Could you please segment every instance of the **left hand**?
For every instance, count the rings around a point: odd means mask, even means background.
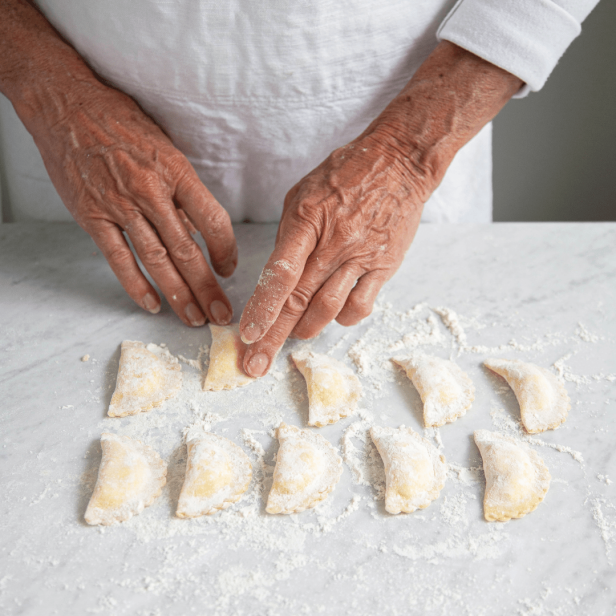
[[[412,241],[420,220],[423,204],[433,189],[426,186],[425,173],[418,169],[412,171],[399,161],[399,153],[387,144],[390,140],[385,132],[367,131],[361,137],[332,153],[325,161],[293,187],[286,197],[274,250],[263,271],[256,289],[242,315],[240,329],[245,342],[251,343],[244,360],[244,368],[251,376],[261,376],[267,372],[274,357],[289,335],[304,339],[315,337],[333,319],[345,326],[356,324],[371,313],[374,300],[383,284],[395,273]]]
[[[360,137],[332,154],[293,188],[286,197],[275,248],[242,315],[240,329],[244,341],[251,344],[244,357],[244,370],[254,378],[264,375],[289,334],[302,338],[314,337],[333,319],[346,326],[355,324],[370,314],[378,291],[397,269],[416,232],[424,203],[440,182],[457,151],[488,123],[523,84],[519,78],[448,41],[442,41],[415,74],[407,85]]]

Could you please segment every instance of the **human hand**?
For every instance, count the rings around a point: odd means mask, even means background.
[[[370,131],[346,146],[335,151],[320,165],[297,184],[287,195],[274,250],[263,271],[256,289],[242,315],[240,326],[243,339],[251,344],[245,355],[244,368],[250,376],[260,376],[268,370],[273,358],[289,335],[304,339],[314,337],[333,319],[346,326],[354,325],[370,314],[375,299],[383,284],[395,273],[411,243],[420,220],[423,204],[433,187],[425,172],[401,163],[399,155],[385,130]]]
[[[205,317],[218,324],[228,324],[232,316],[232,308],[189,230],[199,229],[206,243],[214,270],[222,276],[231,276],[237,263],[237,248],[229,216],[202,183],[184,155],[178,151],[158,126],[126,95],[100,84],[100,87],[85,87],[82,93],[73,93],[71,105],[61,121],[49,126],[39,119],[34,136],[51,179],[65,204],[75,219],[92,237],[128,294],[138,305],[154,313],[160,310],[160,297],[143,274],[122,232],[126,233],[141,261],[182,321],[188,325],[199,326],[205,324]]]
[[[101,83],[75,50],[66,43],[32,4],[21,0],[4,0],[0,4],[0,91],[8,97],[39,149],[51,179],[65,204],[76,220],[93,238],[131,298],[143,308],[155,313],[160,309],[160,297],[142,273],[122,231],[130,238],[136,253],[177,314],[187,325],[204,325],[204,313],[214,322],[226,325],[232,318],[231,306],[187,228],[200,231],[206,242],[214,270],[222,276],[231,276],[237,262],[237,249],[229,217],[201,182],[189,162],[175,147],[159,127],[126,95]]]
[[[274,357],[290,333],[302,339],[315,336],[334,318],[343,325],[354,325],[369,314],[378,291],[397,269],[415,234],[424,203],[440,182],[457,151],[488,123],[522,85],[520,79],[451,43],[443,40],[407,85],[358,139],[338,150],[294,187],[287,196],[274,250],[242,315],[240,329],[243,339],[250,344],[244,358],[244,368],[249,375],[257,377],[266,373]]]

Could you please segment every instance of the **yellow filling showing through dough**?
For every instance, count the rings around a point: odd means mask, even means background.
[[[272,489],[281,494],[295,494],[299,493],[307,487],[315,478],[321,465],[321,458],[314,450],[303,445],[297,444],[294,451],[282,456],[280,463],[281,471],[275,479],[274,484]]]
[[[97,484],[96,493],[93,497],[92,501],[93,506],[103,509],[113,509],[119,507],[132,497],[140,493],[146,480],[149,469],[145,460],[139,455],[131,455],[132,452],[127,451],[123,444],[109,440],[105,445],[102,471]]]
[[[344,397],[346,392],[345,381],[343,377],[338,373],[326,374],[328,375],[320,374],[315,378],[311,370],[311,374],[309,375],[310,383],[309,397],[311,402],[327,407],[337,406]]]
[[[499,504],[506,507],[523,503],[532,495],[535,475],[535,469],[529,457],[523,452],[503,447],[498,455],[494,455],[492,461],[492,468],[497,478],[495,482],[491,487],[489,497],[499,501],[491,503],[498,508]]]
[[[408,451],[416,448],[404,447],[399,455],[402,458],[395,468],[391,469],[389,488],[400,496],[405,499],[410,499],[420,493],[429,489],[434,481],[434,472],[432,463],[430,459],[427,455],[414,451]]]
[[[186,491],[186,495],[200,498],[209,498],[225,487],[231,484],[234,478],[234,474],[227,456],[220,452],[216,457],[219,459],[207,460],[197,466],[194,472],[193,479]]]

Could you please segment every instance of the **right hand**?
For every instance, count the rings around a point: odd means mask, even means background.
[[[155,123],[126,95],[102,84],[83,86],[83,92],[71,97],[71,105],[66,108],[61,121],[47,123],[39,117],[33,135],[51,179],[64,203],[80,226],[91,235],[129,296],[141,307],[153,313],[160,311],[160,298],[140,269],[122,232],[127,235],[142,263],[182,321],[191,326],[203,326],[206,317],[216,324],[228,324],[232,317],[232,308],[189,230],[197,229],[205,240],[214,270],[223,277],[231,276],[237,264],[237,247],[229,216],[203,184],[186,158]]]

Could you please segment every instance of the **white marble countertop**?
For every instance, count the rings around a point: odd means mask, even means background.
[[[74,225],[0,225],[0,384],[0,612],[4,614],[242,614],[275,616],[281,614],[574,615],[616,614],[616,224],[503,224],[488,226],[422,226],[402,268],[386,287],[373,316],[350,330],[333,324],[311,344],[314,350],[330,353],[359,371],[365,391],[360,413],[319,431],[345,453],[344,474],[334,493],[318,510],[287,517],[266,515],[257,480],[246,498],[225,512],[196,521],[173,518],[186,461],[181,431],[204,416],[216,418],[211,430],[232,439],[252,457],[256,479],[267,483],[277,444],[270,431],[281,420],[304,427],[307,407],[304,382],[288,361],[288,350],[303,343],[289,341],[278,358],[272,374],[242,390],[216,393],[200,391],[200,370],[183,362],[184,386],[179,397],[150,412],[126,419],[105,418],[114,383],[122,339],[168,344],[170,352],[192,360],[210,340],[209,328],[187,329],[165,305],[160,315],[147,315],[130,301],[87,235]],[[454,466],[439,499],[421,512],[396,516],[387,515],[373,485],[366,485],[367,425],[409,426],[422,433],[421,401],[408,379],[390,367],[389,356],[413,346],[444,357],[452,357],[476,382],[476,400],[465,417],[426,436],[442,439],[444,456]],[[491,355],[524,359],[550,368],[563,376],[573,406],[562,428],[541,434],[531,445],[548,465],[553,479],[545,500],[533,514],[504,524],[485,522],[481,513],[484,484],[480,457],[471,437],[476,428],[497,429],[520,438],[518,404],[505,382],[480,366]],[[123,525],[105,528],[86,526],[83,517],[100,461],[99,437],[104,430],[137,437],[155,448],[169,464],[168,485],[154,505]],[[273,245],[275,226],[238,225],[239,271],[223,284],[239,316]],[[433,307],[455,311],[464,330],[453,336]],[[372,480],[381,481],[383,472],[376,466]]]

